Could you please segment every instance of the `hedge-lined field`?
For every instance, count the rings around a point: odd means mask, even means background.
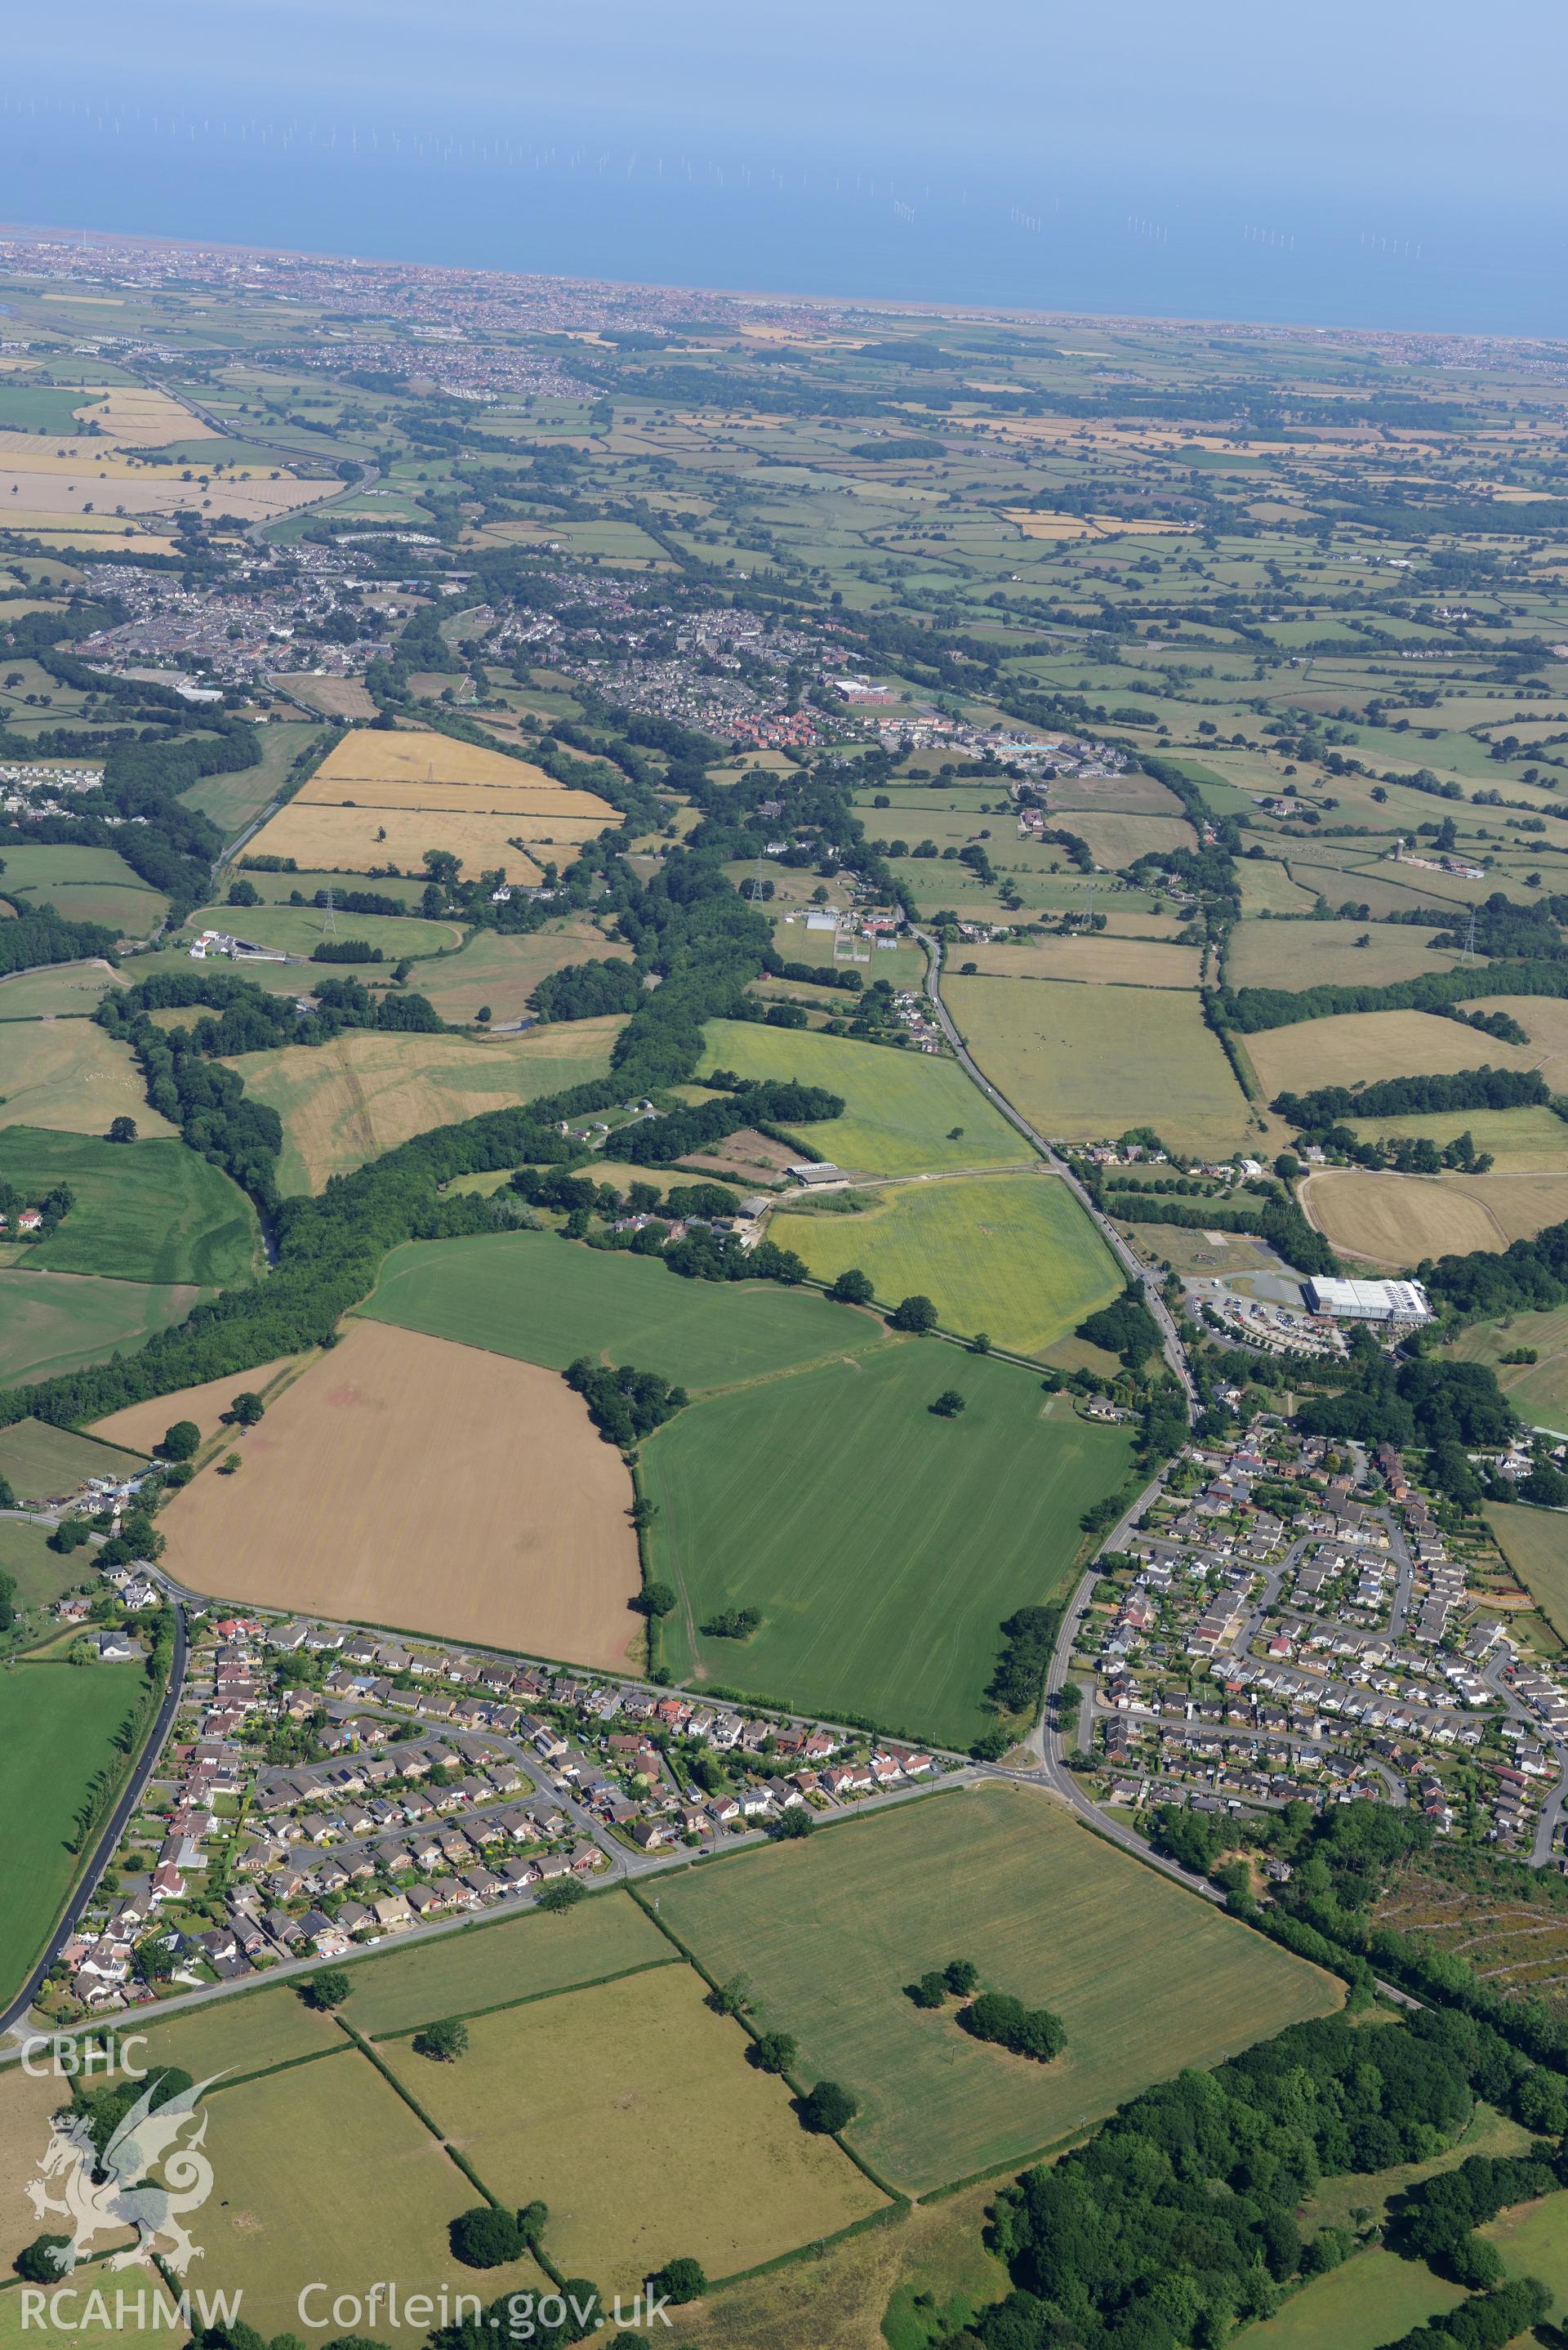
[[[1341,1986],[1094,1835],[1038,1791],[992,1784],[950,1793],[760,1856],[685,1874],[659,1887],[659,1915],[716,1980],[750,1977],[759,2026],[796,2034],[801,2077],[838,2079],[858,2095],[861,2111],[846,2137],[891,2183],[913,2194],[1023,2158],[1187,2065],[1209,2066],[1294,2022],[1337,2008]],[[954,1957],[971,1959],[987,1985],[1057,2012],[1067,2026],[1064,2054],[1045,2066],[970,2039],[955,2022],[956,2007],[922,2012],[903,1995],[902,1984]]]
[[[670,1665],[826,1714],[849,1710],[919,1737],[967,1747],[994,1719],[981,1701],[1000,1646],[999,1624],[1022,1605],[1046,1602],[1061,1592],[1081,1549],[1080,1513],[1120,1484],[1132,1457],[1129,1432],[1077,1419],[1064,1399],[1046,1399],[1030,1371],[920,1339],[752,1385],[693,1405],[641,1448],[642,1489],[658,1506],[645,1539],[652,1575],[675,1586],[683,1603],[663,1621],[660,1636]],[[745,1642],[704,1637],[699,1627],[720,1609],[758,1608],[762,1627]],[[950,1387],[966,1399],[959,1418],[937,1418],[929,1408]]]
[[[931,1296],[943,1327],[968,1335],[984,1330],[995,1345],[1027,1354],[1050,1345],[1121,1292],[1123,1279],[1095,1226],[1061,1180],[1044,1174],[1021,1174],[894,1186],[869,1194],[867,1208],[857,1214],[774,1211],[767,1233],[779,1245],[798,1252],[816,1277],[829,1282],[846,1268],[858,1267],[871,1279],[878,1301],[892,1306],[911,1292]]]

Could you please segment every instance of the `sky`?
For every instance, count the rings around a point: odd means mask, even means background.
[[[1553,334],[1563,331],[1562,256],[1568,206],[1557,121],[1568,37],[1561,0],[1515,0],[1506,12],[1444,0],[1324,0],[1294,11],[1234,0],[1120,0],[1113,10],[1042,0],[600,0],[590,9],[536,0],[76,0],[68,17],[33,8],[12,17],[0,110],[0,219],[727,288],[1011,306]]]

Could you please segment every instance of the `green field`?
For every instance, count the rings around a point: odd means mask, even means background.
[[[230,840],[254,820],[277,792],[300,749],[319,738],[321,730],[315,723],[273,720],[256,732],[262,755],[257,766],[206,776],[181,795],[184,805],[209,817]]]
[[[709,2010],[700,1976],[679,1962],[596,1987],[574,1990],[472,2021],[469,2054],[450,2067],[423,2061],[403,2041],[379,2052],[497,2196],[512,2207],[541,2196],[550,2204],[545,2249],[566,2272],[628,2293],[677,2246],[697,2257],[712,2278],[735,2273],[828,2234],[883,2207],[884,2198],[831,2140],[804,2132],[791,2112],[787,2085],[747,2064],[741,2025]]]
[[[727,1387],[878,1345],[881,1326],[863,1314],[772,1283],[715,1284],[681,1279],[653,1260],[589,1249],[550,1233],[518,1232],[404,1245],[388,1256],[377,1289],[360,1311],[375,1318],[561,1370],[584,1352],[655,1370],[691,1389]]]
[[[122,976],[102,962],[97,961],[37,969],[11,975],[0,983],[0,1023],[65,1014],[91,1013],[106,992],[128,984]]]
[[[642,1448],[640,1479],[658,1511],[646,1536],[651,1574],[677,1586],[683,1604],[660,1627],[665,1656],[676,1671],[780,1697],[814,1712],[856,1711],[913,1735],[967,1747],[991,1721],[981,1695],[994,1666],[1001,1621],[1021,1605],[1049,1601],[1064,1586],[1082,1546],[1079,1514],[1118,1484],[1130,1463],[1128,1434],[1078,1420],[1062,1399],[1046,1400],[1030,1372],[927,1341],[913,1341],[734,1390],[680,1414]],[[744,1643],[703,1638],[697,1627],[720,1608],[758,1607],[763,1625]],[[950,1386],[967,1399],[961,1418],[936,1418],[929,1404]]]
[[[109,1274],[120,1280],[223,1286],[249,1278],[260,1251],[260,1233],[251,1203],[225,1174],[178,1139],[145,1139],[127,1147],[92,1137],[16,1127],[0,1133],[0,1170],[26,1199],[37,1198],[57,1182],[69,1186],[77,1202],[50,1239],[27,1245],[26,1263],[59,1272]]]
[[[1023,2159],[1187,2065],[1206,2067],[1298,2020],[1337,2008],[1341,1987],[1092,1835],[1040,1792],[989,1783],[822,1833],[808,1842],[693,1871],[659,1887],[659,1915],[715,1980],[749,1976],[759,2025],[796,2034],[802,2078],[834,2077],[857,2093],[862,2109],[846,2137],[885,2178],[912,2194]],[[972,1959],[986,1983],[1058,2012],[1067,2027],[1066,2051],[1042,2067],[973,2041],[956,2023],[954,2008],[922,2013],[902,1993],[903,1983],[955,1956]]]
[[[187,929],[192,936],[206,928],[231,933],[250,942],[306,958],[329,935],[340,941],[359,941],[382,951],[386,962],[394,963],[402,957],[431,957],[457,947],[462,936],[458,925],[410,916],[361,915],[337,910],[329,934],[327,910],[312,906],[265,905],[240,909],[214,903],[191,915]],[[323,965],[327,976],[343,975]]]
[[[118,1351],[134,1351],[151,1334],[184,1318],[210,1292],[190,1285],[151,1284],[32,1271],[24,1267],[0,1270],[0,1387],[22,1384],[105,1360]]]
[[[1546,2285],[1555,2297],[1554,2317],[1561,2317],[1568,2302],[1568,2190],[1512,2209],[1480,2231],[1496,2243],[1510,2276],[1532,2275]]]
[[[1402,2336],[1438,2314],[1456,2307],[1465,2297],[1461,2289],[1439,2278],[1426,2265],[1374,2246],[1292,2295],[1273,2319],[1246,2328],[1245,2339],[1258,2350],[1374,2350]]]
[[[1045,1136],[1075,1142],[1114,1138],[1135,1126],[1151,1126],[1170,1149],[1227,1157],[1249,1142],[1251,1114],[1217,1037],[1204,1025],[1197,995],[1178,990],[1045,985],[1023,980],[944,979],[944,999],[978,1066],[1012,1105]]]
[[[1484,1513],[1511,1566],[1562,1638],[1568,1639],[1568,1515],[1523,1504],[1486,1504]]]
[[[1360,1141],[1402,1137],[1430,1139],[1440,1149],[1462,1131],[1470,1132],[1478,1150],[1491,1153],[1498,1174],[1559,1172],[1563,1169],[1568,1130],[1546,1104],[1509,1110],[1484,1110],[1393,1116],[1373,1120],[1346,1120]]]
[[[160,924],[168,910],[168,899],[141,880],[116,850],[109,848],[39,843],[5,847],[0,854],[0,889],[29,905],[52,904],[69,920],[99,923],[129,939],[145,937]]]
[[[869,1194],[870,1205],[857,1215],[776,1211],[769,1221],[769,1238],[801,1253],[815,1276],[828,1282],[849,1266],[858,1267],[872,1280],[878,1301],[890,1306],[913,1291],[930,1295],[945,1327],[969,1336],[983,1329],[997,1346],[1029,1354],[1049,1345],[1120,1292],[1124,1280],[1092,1222],[1059,1178],[1029,1173],[898,1186]]]
[[[706,1024],[710,1066],[732,1069],[746,1079],[787,1078],[826,1087],[846,1100],[844,1116],[799,1129],[815,1150],[847,1170],[893,1175],[936,1170],[1023,1164],[1033,1156],[1027,1145],[951,1061],[810,1032],[722,1021]]]
[[[42,1630],[41,1611],[49,1607],[66,1592],[92,1577],[92,1566],[84,1563],[82,1553],[62,1555],[48,1548],[47,1528],[15,1518],[0,1518],[0,1570],[12,1577],[16,1585],[15,1605],[32,1613],[31,1631]]]
[[[46,1501],[72,1492],[89,1477],[127,1477],[146,1467],[144,1457],[31,1418],[14,1422],[0,1430],[0,1474],[12,1485],[20,1501]]]
[[[119,1763],[110,1742],[131,1709],[143,1681],[142,1668],[133,1663],[75,1668],[67,1664],[19,1664],[0,1678],[0,1814],[6,1822],[5,1901],[0,1908],[0,1999],[8,1999],[37,1956],[76,1873],[79,1859],[65,1845],[93,1775],[109,1763]]]
[[[1478,1324],[1460,1333],[1450,1351],[1460,1359],[1490,1365],[1513,1408],[1531,1423],[1568,1432],[1568,1305],[1542,1312],[1515,1313],[1504,1320]],[[1532,1365],[1503,1365],[1500,1357],[1522,1347],[1534,1349],[1540,1359]]]
[[[345,2012],[354,2028],[369,2037],[409,2032],[438,2017],[466,2014],[595,1981],[672,1956],[670,1945],[624,1892],[615,1891],[557,1916],[525,1916],[378,1957],[351,1970],[352,1994]]]

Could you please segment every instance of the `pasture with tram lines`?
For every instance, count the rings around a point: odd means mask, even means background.
[[[864,1352],[886,1343],[880,1323],[862,1313],[774,1283],[716,1284],[681,1278],[652,1259],[588,1248],[550,1233],[524,1232],[408,1244],[389,1255],[375,1291],[359,1311],[368,1317],[560,1370],[584,1353],[657,1372],[691,1390],[732,1387],[808,1364]]]
[[[185,1319],[194,1306],[215,1293],[194,1285],[139,1282],[7,1267],[0,1270],[0,1388],[47,1378],[133,1350],[156,1332]]]
[[[967,1748],[995,1719],[981,1697],[998,1657],[1001,1621],[1018,1608],[1059,1596],[1085,1545],[1079,1516],[1118,1486],[1132,1458],[1128,1431],[1084,1422],[1025,1369],[919,1339],[767,1379],[695,1403],[642,1445],[639,1483],[657,1507],[644,1537],[652,1576],[673,1585],[682,1603],[660,1623],[661,1652],[677,1674],[770,1694],[815,1713],[857,1712],[912,1736]],[[746,1641],[703,1636],[699,1627],[721,1610],[758,1609],[763,1624]],[[950,1387],[966,1399],[961,1417],[936,1418],[930,1404]]]
[[[225,1285],[249,1278],[262,1253],[259,1227],[251,1201],[225,1174],[178,1139],[151,1139],[123,1145],[91,1136],[17,1126],[0,1132],[0,1169],[25,1200],[41,1198],[52,1186],[66,1185],[76,1201],[50,1236],[0,1251],[5,1262],[60,1272],[101,1274],[123,1280]]]
[[[1047,1138],[1085,1141],[1113,1138],[1134,1127],[1151,1127],[1169,1149],[1227,1158],[1257,1139],[1256,1120],[1217,1038],[1205,1025],[1197,994],[1172,989],[1085,987],[960,975],[943,977],[943,995],[954,1022],[981,1069],[1020,1112]]]
[[[659,1888],[659,1915],[714,1981],[749,1977],[758,2027],[796,2035],[803,2075],[840,2080],[861,2098],[846,2141],[902,2191],[921,2196],[955,2180],[1021,2161],[1185,2065],[1210,2065],[1294,2022],[1337,2009],[1343,1987],[1100,1840],[1035,1791],[992,1783],[905,1805],[877,1822],[847,1823],[803,1844],[684,1874]],[[918,2012],[901,1988],[913,1977],[956,1956],[972,1960],[987,1986],[1051,2008],[1066,2023],[1066,2050],[1050,2065],[1025,2064],[963,2033],[952,2011]]]

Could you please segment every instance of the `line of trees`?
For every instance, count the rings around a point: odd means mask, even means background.
[[[1303,1095],[1282,1091],[1270,1106],[1272,1111],[1299,1130],[1318,1136],[1343,1120],[1482,1109],[1499,1110],[1549,1102],[1551,1092],[1539,1070],[1517,1071],[1483,1066],[1453,1074],[1402,1077],[1373,1083],[1355,1090],[1338,1086],[1317,1088]]]

